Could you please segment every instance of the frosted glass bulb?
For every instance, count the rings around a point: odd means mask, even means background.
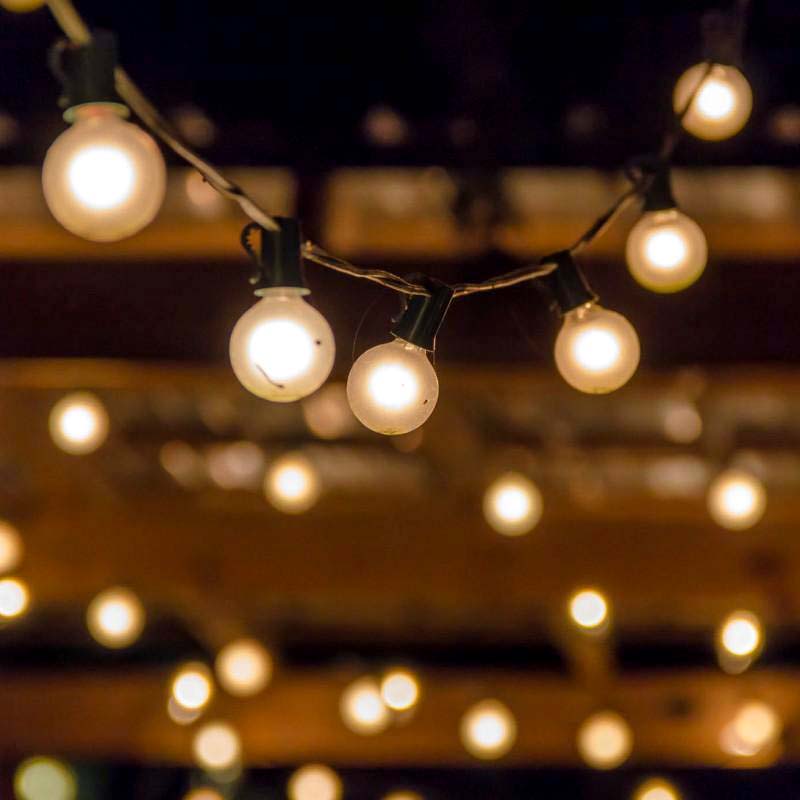
[[[87,626],[93,638],[99,643],[110,648],[120,648],[127,647],[139,638],[145,623],[145,611],[137,596],[127,588],[117,587],[102,592],[93,599],[87,610]]]
[[[728,138],[739,132],[749,119],[753,102],[752,90],[746,78],[737,68],[729,65],[714,64],[705,78],[708,67],[704,62],[687,69],[679,79],[674,89],[673,106],[676,113],[681,113],[698,86],[702,82],[682,123],[686,130],[699,138],[707,140],[720,140]]]
[[[632,229],[627,239],[626,252],[628,267],[635,280],[647,289],[661,293],[675,292],[687,287],[696,281],[705,269],[707,258],[707,243],[701,228],[691,219],[675,208],[660,211],[646,212]]]
[[[752,527],[762,518],[766,508],[766,491],[762,483],[753,475],[742,470],[729,469],[719,475],[710,485],[707,497],[708,509],[714,521],[722,527],[732,530],[742,530]]]
[[[289,453],[273,462],[266,473],[264,481],[264,491],[267,499],[273,507],[285,513],[299,514],[305,512],[315,505],[320,496],[322,489],[321,481],[317,470],[309,459],[300,453]]]
[[[17,769],[14,776],[14,796],[19,800],[74,800],[77,796],[77,782],[73,772],[68,765],[58,760],[47,757],[34,757],[23,762]]]
[[[420,688],[418,679],[411,671],[401,668],[394,668],[384,675],[380,685],[381,694],[385,704],[390,708],[396,711],[405,711],[414,707],[419,700]]]
[[[337,773],[327,766],[319,764],[308,764],[295,771],[290,778],[287,787],[287,794],[290,800],[339,800],[342,795],[342,783]]]
[[[24,548],[21,536],[13,525],[6,521],[0,520],[0,574],[12,571],[17,568],[22,559]]]
[[[46,201],[55,218],[69,231],[92,241],[116,241],[136,233],[147,225],[159,211],[164,197],[166,182],[166,169],[160,150],[151,137],[140,128],[121,119],[113,105],[100,103],[81,106],[75,112],[76,120],[72,127],[60,135],[48,150],[43,167],[43,187]]]
[[[555,344],[555,358],[558,369],[564,379],[574,388],[587,393],[607,393],[618,389],[630,379],[638,367],[640,352],[639,340],[635,330],[624,316],[595,304],[586,304],[567,313]]]
[[[633,740],[630,728],[625,720],[615,712],[605,711],[593,715],[583,723],[578,733],[577,746],[580,755],[588,765],[598,769],[612,769],[623,763],[629,756],[632,748]]]
[[[96,450],[106,439],[109,427],[108,415],[101,401],[93,394],[86,392],[77,392],[65,396],[53,406],[49,419],[49,427],[52,439],[59,448],[72,455],[84,455]]]
[[[202,663],[197,662],[187,664],[181,667],[172,679],[171,688],[171,695],[179,706],[188,710],[198,710],[204,708],[209,702],[213,695],[214,688],[210,670]]]
[[[739,657],[753,656],[761,647],[763,640],[763,630],[760,620],[752,613],[745,611],[738,611],[729,615],[722,624],[719,634],[719,643],[725,651],[731,655]]]
[[[677,789],[672,784],[665,780],[659,778],[655,778],[646,781],[639,786],[634,795],[634,800],[681,800],[681,796]]]
[[[595,630],[603,625],[607,620],[609,611],[607,599],[598,591],[591,589],[586,589],[575,593],[571,598],[569,604],[569,613],[572,620],[578,627],[588,630]]]
[[[208,723],[197,731],[193,740],[192,747],[195,759],[202,768],[213,771],[223,771],[234,767],[239,763],[241,755],[241,743],[238,734],[229,724],[222,722]]]
[[[232,332],[230,343],[230,357],[233,370],[243,386],[255,395],[274,402],[292,402],[310,394],[322,385],[330,373],[334,362],[335,348],[333,333],[325,318],[303,298],[305,289],[282,287],[264,291],[262,298],[239,319]]]
[[[481,759],[488,760],[500,758],[508,752],[515,742],[517,730],[516,720],[510,710],[501,702],[494,700],[484,700],[471,707],[462,718],[460,730],[462,742],[467,750],[474,756]]]
[[[516,536],[524,534],[533,529],[540,520],[543,510],[543,502],[541,493],[534,483],[521,474],[510,472],[500,477],[489,486],[484,496],[483,507],[485,517],[488,523],[498,532],[508,536]]]
[[[379,686],[370,678],[363,678],[356,681],[346,688],[342,695],[340,702],[340,711],[343,721],[348,728],[354,732],[363,735],[372,735],[382,732],[391,722],[390,712],[383,700]]]
[[[27,586],[21,579],[11,578],[0,579],[0,617],[7,619],[15,618],[24,614],[28,607],[30,602],[30,595]]]
[[[271,678],[273,666],[270,654],[258,641],[251,639],[240,639],[230,643],[222,648],[215,662],[216,674],[223,688],[231,694],[242,697],[254,695],[263,689]]]

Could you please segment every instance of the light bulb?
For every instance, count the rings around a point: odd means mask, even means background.
[[[102,592],[93,599],[88,608],[86,620],[89,631],[96,641],[109,648],[124,648],[138,639],[143,630],[145,622],[145,611],[138,597],[127,588],[115,587]]]
[[[588,765],[598,769],[612,769],[623,763],[628,757],[632,749],[633,739],[630,728],[627,723],[619,714],[609,711],[595,713],[584,722],[579,729],[577,740],[577,747],[581,756]]]
[[[51,437],[58,447],[68,453],[75,455],[87,454],[99,448],[107,437],[109,425],[108,415],[101,401],[93,394],[86,392],[77,392],[65,396],[55,404],[50,413],[49,426]]]
[[[35,757],[25,761],[19,765],[14,776],[14,792],[17,800],[74,800],[77,796],[77,782],[74,774],[70,767],[61,761],[47,757]]]
[[[439,392],[438,379],[425,350],[397,337],[394,341],[376,346],[363,353],[352,366],[347,380],[347,395],[352,411],[362,424],[374,431],[388,435],[395,435],[407,433],[419,427],[430,417],[437,403]]]
[[[30,601],[30,595],[26,584],[21,579],[13,578],[0,579],[0,618],[9,619],[18,617],[25,613],[28,608]]]
[[[682,123],[685,129],[699,138],[707,140],[721,140],[733,136],[743,128],[750,116],[753,100],[751,87],[742,73],[735,66],[714,64],[709,73],[707,64],[700,63],[687,70],[679,79],[674,89],[673,106],[676,113],[681,114],[696,90],[691,106],[683,117]]]
[[[745,471],[737,469],[729,469],[718,475],[710,485],[707,496],[708,509],[715,522],[722,527],[732,530],[743,530],[754,526],[762,517],[766,508],[766,491],[763,484],[753,475]]]
[[[203,709],[186,709],[178,703],[173,696],[169,696],[166,706],[167,708],[167,713],[171,720],[177,724],[183,726],[191,725],[201,717],[203,713]]]
[[[22,539],[16,528],[7,521],[0,520],[0,574],[12,571],[18,567],[22,559],[24,548]]]
[[[219,652],[215,664],[216,673],[220,683],[226,691],[233,695],[242,697],[256,695],[267,685],[271,677],[273,667],[271,654],[255,639],[239,639],[228,644]]]
[[[45,198],[50,211],[67,230],[92,241],[117,241],[138,232],[153,220],[160,208],[165,194],[166,170],[160,150],[151,137],[140,128],[121,119],[113,104],[93,103],[76,108],[74,125],[57,138],[48,151],[43,165],[43,185]]]
[[[517,536],[527,533],[535,527],[541,518],[543,510],[543,502],[541,493],[534,483],[519,473],[509,472],[496,479],[486,490],[483,502],[483,509],[486,520],[497,532],[509,536]]]
[[[723,622],[719,629],[718,640],[720,646],[729,654],[740,658],[752,656],[759,651],[763,643],[763,627],[758,617],[747,611],[736,611],[728,616]]]
[[[175,674],[171,683],[171,695],[179,706],[188,710],[198,710],[204,708],[209,702],[213,695],[214,687],[210,671],[206,665],[198,662],[194,662],[182,666]]]
[[[639,786],[635,792],[633,800],[681,800],[681,796],[676,787],[666,780],[659,778],[654,778],[646,781]]]
[[[47,0],[0,0],[0,7],[16,13],[24,13],[37,10],[43,6]]]
[[[301,514],[312,507],[319,499],[322,489],[321,481],[317,470],[311,461],[301,453],[290,453],[281,457],[271,464],[264,478],[264,490],[267,500],[277,509],[285,513]]]
[[[501,702],[489,699],[480,702],[470,708],[462,718],[460,729],[461,739],[464,746],[474,757],[486,760],[498,759],[507,753],[515,742],[517,731],[516,721],[510,710]]]
[[[638,337],[635,330],[624,316],[603,308],[595,303],[589,303],[574,309],[566,314],[555,343],[555,358],[558,369],[564,379],[574,388],[587,393],[608,393],[622,386],[632,377],[639,363],[640,349]]]
[[[403,711],[413,708],[419,700],[420,688],[418,679],[410,670],[402,668],[396,668],[389,671],[383,676],[380,687],[382,697],[385,704],[394,711]]]
[[[183,800],[225,800],[220,792],[210,787],[200,787],[190,791],[189,793],[184,796]]]
[[[356,733],[364,735],[373,735],[381,732],[386,729],[391,721],[391,716],[389,710],[384,702],[380,689],[376,682],[370,678],[362,678],[349,685],[343,693],[340,702],[340,712],[345,725]]]
[[[195,759],[199,766],[210,771],[224,771],[236,766],[239,762],[241,757],[241,743],[238,735],[234,728],[225,722],[212,722],[206,724],[197,731],[192,742],[192,747]]]
[[[383,800],[423,800],[422,796],[416,792],[403,790],[394,791],[384,796]]]
[[[255,395],[274,402],[291,402],[309,395],[322,385],[330,373],[334,362],[335,348],[333,333],[327,321],[316,309],[304,300],[305,289],[289,287],[262,290],[262,298],[240,318],[233,329],[230,341],[230,357],[233,370],[241,384]]]
[[[720,743],[724,750],[734,755],[745,756],[754,756],[776,742],[781,734],[783,725],[776,711],[769,704],[759,701],[753,701],[745,704],[739,709],[731,722],[723,729],[720,739]]]
[[[287,793],[290,800],[339,800],[342,795],[342,783],[336,772],[327,766],[319,764],[310,764],[302,767],[293,773],[288,782]]]
[[[595,630],[604,625],[608,618],[608,602],[601,592],[591,589],[584,589],[573,594],[569,603],[569,613],[572,620],[578,627],[588,630]]]
[[[628,268],[635,280],[647,289],[664,293],[675,292],[687,287],[696,281],[705,269],[707,258],[707,245],[705,236],[697,223],[676,208],[644,213],[627,238],[626,253]]]

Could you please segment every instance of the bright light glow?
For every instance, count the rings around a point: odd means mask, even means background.
[[[215,664],[217,678],[225,690],[233,695],[242,697],[255,695],[263,689],[271,679],[273,667],[272,657],[259,641],[252,639],[239,639],[228,644],[219,652]]]
[[[337,773],[325,765],[317,764],[310,764],[300,768],[290,776],[287,788],[288,800],[339,800],[342,795],[342,783]]]
[[[383,800],[423,800],[422,796],[415,792],[402,790],[392,792],[389,794],[384,796]]]
[[[382,434],[393,435],[406,433],[419,427],[429,418],[438,400],[439,388],[438,379],[425,351],[401,339],[371,348],[357,359],[350,372],[347,384],[347,394],[353,414],[368,428]]]
[[[686,257],[688,248],[685,239],[678,230],[665,228],[650,234],[646,241],[645,250],[649,260],[655,267],[666,270],[674,270]]]
[[[604,624],[608,617],[608,602],[600,592],[592,589],[586,589],[576,592],[571,598],[569,604],[569,614],[575,624],[584,629],[596,629]]]
[[[737,611],[728,616],[721,625],[719,636],[719,642],[726,652],[737,657],[753,656],[761,647],[763,642],[763,628],[757,616],[747,611]]]
[[[214,688],[211,673],[207,666],[198,662],[193,662],[182,666],[173,677],[171,685],[171,694],[178,705],[189,710],[198,710],[204,708],[212,698]]]
[[[183,726],[191,725],[202,716],[203,710],[199,709],[190,710],[185,708],[178,704],[173,696],[169,696],[167,703],[167,713],[171,720],[177,724]]]
[[[461,739],[464,746],[474,757],[486,760],[498,759],[507,753],[512,747],[516,739],[517,729],[516,721],[510,710],[499,701],[488,699],[480,702],[470,708],[462,718],[460,729]]]
[[[116,587],[104,591],[96,596],[89,605],[86,619],[89,632],[96,641],[109,648],[120,648],[127,647],[139,638],[145,625],[145,611],[138,597],[127,588]]]
[[[598,372],[606,371],[610,368],[620,359],[621,347],[618,337],[610,330],[599,328],[588,328],[577,333],[572,344],[574,359],[587,371]]]
[[[0,574],[12,571],[18,567],[22,559],[24,548],[22,539],[16,528],[7,521],[0,520]]]
[[[532,481],[518,473],[509,472],[499,477],[488,487],[484,496],[483,507],[485,517],[490,526],[500,533],[510,536],[522,535],[533,529],[541,518],[543,510],[543,502],[541,493]]]
[[[111,209],[125,202],[133,191],[135,180],[134,165],[124,150],[107,146],[91,146],[78,151],[71,159],[68,166],[68,179],[71,191],[79,201],[91,209],[102,210]]]
[[[25,613],[28,608],[30,600],[29,591],[26,584],[20,579],[14,578],[5,578],[0,581],[0,617],[10,619],[18,617]]]
[[[623,763],[628,757],[632,749],[633,741],[632,733],[626,721],[618,713],[607,711],[597,713],[585,720],[578,731],[577,746],[580,755],[589,766],[599,769],[612,769]]]
[[[391,721],[391,714],[383,700],[379,686],[373,679],[366,677],[356,681],[346,688],[342,695],[340,702],[340,712],[345,725],[356,733],[364,735],[373,735],[381,732],[387,728]]]
[[[58,760],[47,757],[35,757],[22,762],[15,772],[14,781],[14,790],[17,800],[74,800],[77,795],[77,784],[74,774],[68,765]]]
[[[44,6],[46,0],[0,0],[0,7],[16,13],[24,13],[36,10]]]
[[[729,84],[715,78],[709,78],[704,82],[697,95],[695,103],[701,115],[711,120],[720,120],[730,115],[734,110],[736,98],[732,88]]]
[[[303,299],[304,290],[296,288],[276,288],[264,291],[262,298],[240,318],[233,330],[230,343],[230,356],[233,369],[242,385],[257,396],[276,402],[290,402],[309,395],[321,386],[327,378],[333,365],[335,348],[332,330],[322,315]]]
[[[750,473],[736,469],[729,469],[719,475],[710,485],[707,498],[707,502],[710,514],[717,524],[731,530],[742,530],[752,527],[762,518],[766,508],[766,491],[762,483]]]
[[[637,788],[633,800],[681,800],[681,795],[675,786],[663,779],[655,778],[646,781]]]
[[[298,453],[289,453],[275,461],[269,468],[264,478],[264,490],[267,500],[277,509],[286,513],[302,513],[313,507],[319,498],[322,490],[321,482],[317,469],[307,457]]]
[[[108,414],[100,400],[93,394],[86,392],[77,392],[64,397],[56,403],[50,413],[49,426],[52,439],[59,448],[70,454],[81,455],[89,453],[97,449],[106,439],[109,426]]]
[[[184,796],[183,800],[224,800],[224,797],[217,790],[210,787],[200,787],[190,791],[189,793]]]
[[[241,745],[239,737],[234,728],[225,722],[210,722],[201,727],[195,734],[192,745],[193,753],[197,764],[204,769],[211,771],[222,771],[230,769],[238,765],[241,757]]]
[[[775,743],[781,735],[782,729],[782,723],[776,711],[768,704],[760,701],[753,701],[745,704],[738,710],[734,718],[723,730],[720,737],[720,744],[723,750],[733,755],[742,756],[752,756],[756,755]]]
[[[419,682],[416,676],[409,670],[401,668],[389,670],[383,677],[380,687],[381,695],[385,704],[390,708],[396,711],[403,711],[413,708],[419,700],[420,690]]]

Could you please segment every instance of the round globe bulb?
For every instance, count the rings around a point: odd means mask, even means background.
[[[210,771],[224,771],[236,766],[240,762],[241,752],[241,743],[238,735],[234,728],[225,722],[212,722],[206,724],[197,731],[193,740],[192,747],[195,759],[199,766]]]
[[[596,630],[606,623],[609,613],[608,602],[602,593],[592,589],[585,589],[574,593],[569,602],[569,613],[572,620],[578,627],[588,630]]]
[[[779,716],[771,706],[761,701],[752,701],[743,705],[738,711],[725,732],[729,742],[730,748],[735,754],[748,756],[757,754],[774,743],[780,736],[783,726]]]
[[[757,616],[747,611],[736,611],[728,616],[721,625],[718,636],[719,643],[724,650],[731,655],[738,657],[745,657],[755,655],[763,643],[763,627]]]
[[[515,742],[517,731],[516,721],[510,710],[502,703],[496,700],[484,700],[471,707],[462,718],[460,729],[461,739],[464,746],[472,755],[479,759],[488,760],[498,759],[507,753]]]
[[[636,281],[646,288],[656,292],[666,293],[679,291],[694,283],[705,269],[707,258],[707,243],[701,228],[690,218],[676,209],[645,212],[629,234],[626,247],[626,256],[629,270]]]
[[[394,791],[384,796],[383,800],[423,800],[422,796],[416,792],[403,790]]]
[[[419,700],[420,690],[419,682],[416,676],[409,670],[401,668],[397,668],[389,671],[384,675],[380,685],[381,695],[385,704],[391,709],[397,711],[405,711],[414,707]]]
[[[12,571],[18,567],[22,559],[24,547],[21,537],[16,528],[7,521],[0,520],[0,573],[4,573]]]
[[[519,473],[509,472],[496,479],[486,490],[483,502],[483,509],[486,520],[493,529],[502,534],[509,536],[517,536],[527,533],[537,525],[543,513],[543,501],[541,493],[534,483]]]
[[[638,366],[640,355],[640,347],[637,333],[626,318],[616,312],[610,311],[594,303],[581,306],[566,314],[555,343],[555,358],[558,370],[569,384],[580,391],[588,393],[608,393],[621,387],[632,377]]]
[[[200,787],[189,791],[189,793],[184,796],[183,800],[226,800],[219,791],[210,787]]]
[[[669,782],[659,778],[654,778],[646,781],[639,786],[634,795],[634,800],[681,800],[681,796],[676,787]]]
[[[293,773],[288,782],[287,793],[290,800],[339,800],[342,795],[342,783],[337,773],[327,766],[319,764],[310,764],[302,767]]]
[[[18,617],[25,613],[29,606],[30,600],[30,596],[28,588],[25,582],[20,579],[14,578],[5,578],[0,581],[0,618],[11,619]]]
[[[34,757],[21,763],[15,772],[14,781],[14,789],[15,797],[19,800],[74,800],[77,796],[77,783],[74,773],[64,762],[48,757]]]
[[[298,453],[290,453],[281,457],[271,464],[264,478],[264,490],[267,500],[277,509],[285,513],[297,514],[305,512],[315,505],[321,494],[322,488],[320,477],[316,468],[308,458]]]
[[[124,648],[136,641],[142,633],[145,623],[145,611],[138,597],[127,588],[115,587],[102,592],[95,597],[88,607],[86,621],[90,633],[97,642],[109,648]]]
[[[165,194],[166,170],[163,158],[153,139],[140,128],[121,119],[113,105],[100,103],[81,106],[75,112],[76,122],[57,138],[48,151],[43,165],[43,185],[45,198],[50,211],[67,230],[89,240],[106,242],[119,240],[136,233],[150,223],[160,209]]]
[[[257,694],[268,684],[272,674],[273,664],[271,654],[255,639],[239,639],[228,644],[219,652],[215,664],[216,673],[220,683],[226,691],[235,696],[244,697]]]
[[[714,64],[709,72],[705,62],[695,65],[683,73],[676,84],[673,95],[673,107],[677,114],[681,114],[695,91],[691,105],[682,120],[684,128],[698,138],[715,141],[731,137],[742,129],[750,117],[753,101],[752,90],[746,78],[737,68],[729,65]]]
[[[766,508],[766,491],[763,484],[753,475],[743,470],[729,469],[717,476],[710,485],[707,496],[707,503],[710,514],[717,524],[730,530],[742,530],[752,527],[762,518]]]
[[[210,701],[213,695],[214,687],[211,673],[206,665],[198,662],[194,662],[182,666],[174,675],[171,685],[171,696],[180,707],[189,710],[198,710],[204,708]]]
[[[363,678],[356,681],[346,688],[342,695],[340,702],[340,712],[345,725],[354,732],[363,735],[375,735],[386,729],[391,721],[391,715],[384,701],[379,687],[375,681],[370,678]]]
[[[625,720],[615,712],[606,711],[596,713],[583,722],[579,730],[577,740],[577,747],[581,756],[589,766],[599,769],[612,769],[623,763],[628,757],[632,749],[633,739],[630,728]]]
[[[327,321],[316,309],[304,300],[305,289],[282,287],[263,291],[261,299],[240,318],[233,329],[230,341],[230,359],[234,373],[243,386],[255,395],[274,402],[291,402],[309,395],[321,386],[330,374],[334,362],[335,348],[333,333]]]
[[[49,423],[50,434],[55,444],[65,452],[75,455],[83,455],[92,452],[101,446],[108,435],[109,423],[108,415],[101,401],[94,395],[88,392],[77,392],[65,396],[55,404],[50,414]]]
[[[347,395],[352,411],[362,424],[373,431],[388,435],[395,435],[407,433],[419,427],[430,417],[437,403],[439,392],[438,379],[425,350],[398,338],[393,341],[372,348],[361,355],[352,366],[347,380]]]

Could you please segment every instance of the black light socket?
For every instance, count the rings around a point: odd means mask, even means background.
[[[743,31],[742,21],[737,13],[716,10],[706,13],[702,18],[702,28],[705,60],[722,65],[741,66],[742,59]]]
[[[672,193],[670,166],[665,163],[661,163],[654,167],[650,183],[646,191],[643,208],[645,212],[661,211],[676,208],[677,204]]]
[[[439,281],[429,279],[431,293],[427,295],[409,295],[404,311],[391,330],[393,336],[408,342],[427,351],[435,351],[435,340],[454,295],[453,288]]]
[[[277,231],[268,230],[255,223],[247,224],[242,233],[242,244],[256,263],[256,271],[251,281],[257,294],[272,288],[297,288],[308,292],[304,278],[302,263],[302,235],[300,223],[295,218],[276,217]],[[260,244],[257,249],[250,244],[249,237],[255,231],[260,231]]]
[[[598,297],[591,289],[570,252],[565,250],[557,252],[541,259],[541,264],[556,264],[555,270],[538,279],[549,291],[561,317],[573,310],[589,303],[597,302]]]

